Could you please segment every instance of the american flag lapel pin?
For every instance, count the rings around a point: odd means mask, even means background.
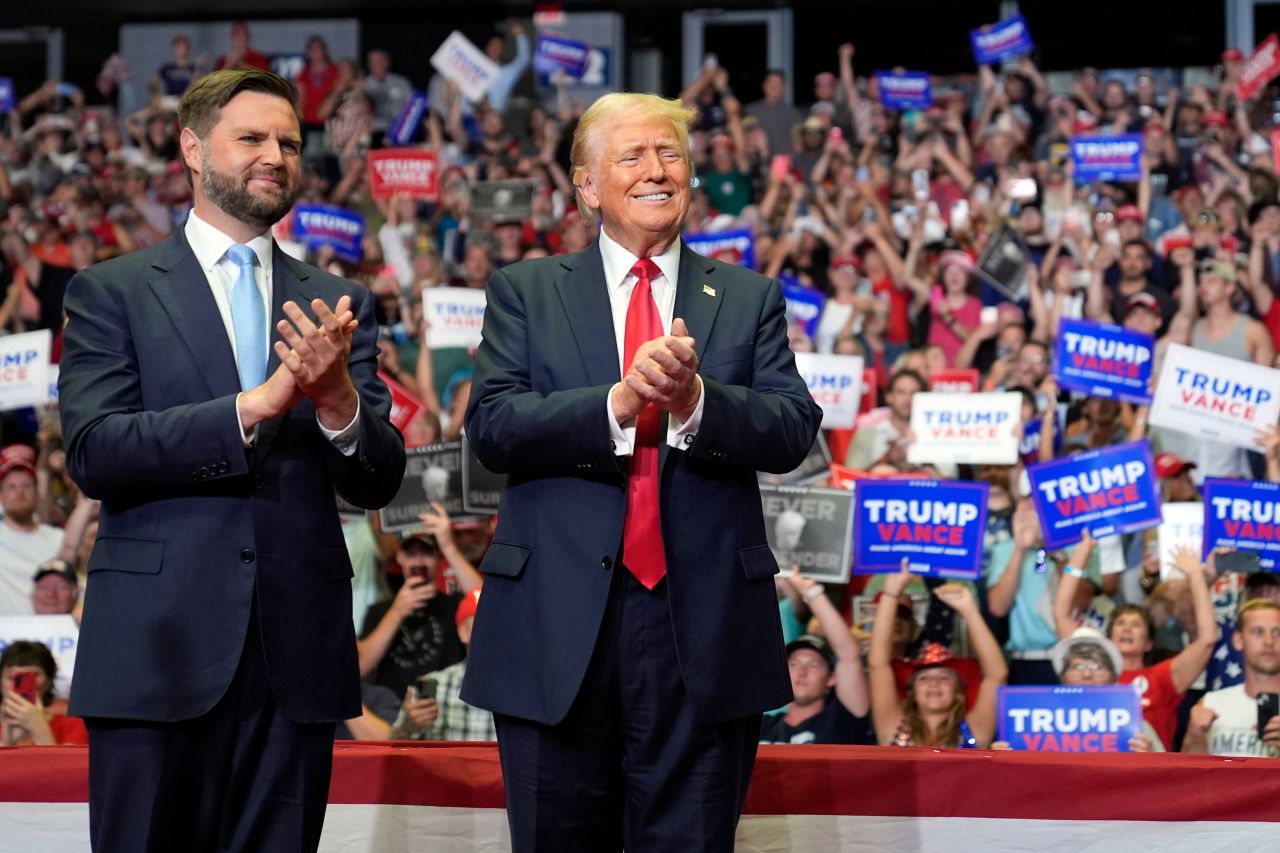
[[[714,298],[716,295],[716,290],[708,284],[703,284],[702,291],[704,294]]]

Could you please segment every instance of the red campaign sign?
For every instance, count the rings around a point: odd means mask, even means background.
[[[1242,101],[1249,99],[1280,73],[1280,40],[1274,32],[1262,42],[1246,62],[1237,81],[1237,98]]]
[[[876,374],[873,368],[865,368],[862,375],[862,386],[859,407],[859,415],[871,412],[877,406],[877,389]]]
[[[948,368],[929,372],[929,390],[933,392],[948,393],[976,393],[979,388],[979,371],[975,369]]]
[[[384,199],[400,193],[435,201],[439,199],[439,166],[436,152],[410,148],[390,148],[370,151],[367,156],[370,179],[370,191],[374,198]]]
[[[1270,137],[1271,149],[1273,157],[1273,168],[1280,174],[1280,127],[1276,127],[1272,132]]]
[[[392,396],[392,406],[390,416],[392,423],[402,434],[405,438],[406,447],[419,446],[425,442],[415,441],[410,426],[425,408],[425,404],[415,396],[407,389],[384,372],[379,371],[377,375],[387,386]]]

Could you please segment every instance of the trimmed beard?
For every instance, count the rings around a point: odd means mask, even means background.
[[[201,189],[206,198],[216,206],[235,219],[257,228],[267,229],[277,222],[291,209],[301,190],[300,181],[289,185],[287,174],[283,169],[276,170],[273,176],[281,181],[281,194],[275,199],[254,195],[248,188],[248,183],[255,175],[250,173],[238,181],[234,176],[217,171],[212,165],[207,150],[202,159]]]

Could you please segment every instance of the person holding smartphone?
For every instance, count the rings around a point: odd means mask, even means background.
[[[1242,653],[1244,664],[1244,683],[1209,692],[1192,708],[1181,752],[1230,756],[1280,757],[1280,717],[1274,713],[1280,688],[1280,605],[1269,598],[1257,598],[1245,602],[1240,608],[1237,618],[1237,631],[1232,639],[1233,646]]]
[[[53,686],[57,673],[57,665],[48,647],[39,642],[15,641],[8,644],[0,658],[0,745],[11,746],[31,745],[88,744],[87,732],[81,720],[52,710],[62,704],[55,699]]]

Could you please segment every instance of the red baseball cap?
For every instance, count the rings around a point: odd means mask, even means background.
[[[858,258],[853,255],[844,254],[834,257],[830,263],[830,269],[836,269],[845,266],[853,266],[857,271],[861,272],[861,264]]]
[[[1242,52],[1239,48],[1231,47],[1223,51],[1221,55],[1221,61],[1225,62],[1232,61],[1242,61],[1244,57]]]
[[[11,444],[0,449],[0,481],[10,473],[18,470],[25,471],[34,477],[36,473],[36,452],[31,446],[19,444]]]
[[[972,273],[977,269],[973,257],[966,252],[958,250],[948,250],[943,252],[940,258],[940,266],[945,267],[949,265],[959,266],[967,272]]]
[[[1118,207],[1115,216],[1116,222],[1131,221],[1140,223],[1144,222],[1144,218],[1139,207],[1129,204]]]
[[[1229,119],[1225,112],[1218,110],[1210,110],[1205,112],[1202,118],[1202,123],[1207,126],[1212,126],[1225,127],[1229,126]]]
[[[1157,315],[1161,315],[1161,311],[1159,303],[1155,296],[1144,291],[1133,294],[1127,298],[1125,306],[1125,314],[1126,316],[1136,308],[1143,308]]]
[[[1154,461],[1157,473],[1160,478],[1167,478],[1176,476],[1186,470],[1196,468],[1196,464],[1184,460],[1171,452],[1162,452],[1156,456]]]

